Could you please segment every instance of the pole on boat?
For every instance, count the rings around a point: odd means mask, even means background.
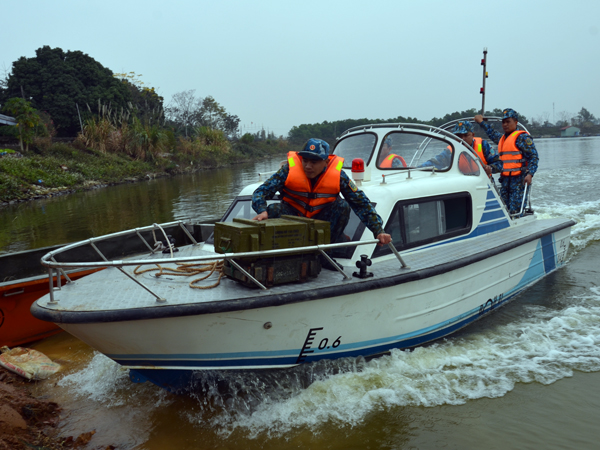
[[[482,102],[481,115],[483,116],[485,113],[485,89],[486,79],[488,76],[488,74],[486,70],[487,56],[487,48],[484,48],[483,53],[483,59],[481,60],[481,64],[483,67],[483,85],[480,89],[480,93],[482,94]]]

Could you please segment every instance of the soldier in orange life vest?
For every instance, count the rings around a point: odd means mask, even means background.
[[[531,185],[533,176],[537,170],[539,158],[533,140],[529,134],[522,130],[517,131],[518,115],[513,109],[508,108],[503,111],[502,127],[504,134],[498,132],[483,121],[483,116],[477,115],[473,118],[486,132],[489,138],[498,144],[498,152],[503,165],[500,180],[501,187],[500,194],[511,214],[519,213],[521,207],[525,185]]]
[[[392,153],[392,141],[391,137],[387,137],[384,141],[380,153],[378,161],[378,168],[394,168],[408,167],[403,157]]]
[[[343,158],[329,154],[329,145],[324,141],[315,138],[309,139],[300,152],[288,152],[288,163],[284,165],[273,175],[254,191],[252,198],[252,207],[258,214],[252,220],[261,220],[278,217],[283,214],[302,216],[329,221],[331,225],[331,243],[341,240],[343,231],[348,221],[351,207],[358,217],[373,233],[381,245],[391,243],[391,236],[384,231],[382,220],[373,207],[367,197],[342,170]],[[281,203],[275,203],[267,206],[267,200],[272,199],[277,192],[281,193],[282,199]],[[343,200],[338,194],[343,194]]]
[[[473,127],[469,121],[462,121],[457,123],[452,131],[453,134],[462,139],[471,146],[482,161],[484,169],[489,177],[492,173],[499,173],[502,169],[502,163],[498,154],[496,154],[487,141],[483,139],[475,137]]]

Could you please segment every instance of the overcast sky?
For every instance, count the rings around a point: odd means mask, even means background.
[[[45,45],[83,52],[114,72],[135,72],[147,86],[154,86],[168,104],[176,92],[195,89],[197,97],[213,96],[228,112],[239,116],[245,131],[263,128],[283,136],[295,125],[345,119],[411,117],[425,120],[472,108],[481,108],[482,66],[483,47],[488,49],[486,109],[511,107],[531,119],[545,115],[551,122],[564,112],[576,115],[582,107],[600,117],[600,0],[447,1],[407,0],[336,1],[243,0],[99,0],[0,0],[0,76],[20,57],[35,57],[35,50]]]

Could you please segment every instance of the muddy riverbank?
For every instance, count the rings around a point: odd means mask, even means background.
[[[0,450],[11,450],[35,448],[39,450],[48,450],[80,448],[87,445],[96,430],[91,430],[78,436],[60,436],[57,427],[60,421],[61,407],[56,403],[44,398],[37,398],[30,393],[34,382],[30,382],[7,370],[0,368]],[[107,447],[103,446],[103,450],[117,449],[112,445]]]

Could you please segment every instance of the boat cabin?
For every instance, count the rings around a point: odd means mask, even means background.
[[[510,216],[504,207],[492,180],[486,174],[478,157],[466,142],[446,130],[421,124],[379,124],[352,128],[343,133],[333,148],[333,154],[343,157],[345,171],[367,195],[383,220],[385,229],[392,237],[394,244],[399,251],[425,248],[443,242],[472,238],[511,226]],[[234,218],[252,218],[255,214],[251,207],[251,195],[260,184],[254,184],[244,189],[226,213],[222,221],[230,221]],[[359,248],[349,247],[335,250],[334,257],[353,261],[366,252],[372,259],[392,254],[390,248],[373,245]],[[373,239],[372,234],[353,212],[344,233],[348,241],[361,241]],[[268,177],[261,175],[261,182]]]

